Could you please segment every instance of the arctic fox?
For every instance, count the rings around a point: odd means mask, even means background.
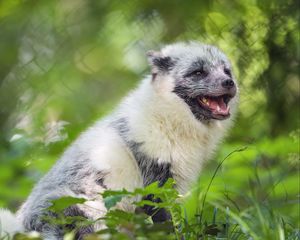
[[[40,181],[17,213],[17,221],[11,216],[15,226],[19,221],[20,227],[11,230],[39,231],[45,239],[62,239],[64,234],[63,227],[52,225],[43,220],[43,216],[52,216],[46,209],[51,205],[51,200],[66,196],[80,197],[88,200],[83,204],[79,204],[68,208],[63,212],[67,216],[83,216],[94,221],[106,213],[106,209],[99,193],[107,189],[112,189],[116,190],[124,188],[130,190],[148,185],[156,180],[162,186],[170,176],[176,181],[176,187],[180,194],[186,193],[190,186],[197,178],[204,162],[210,158],[224,135],[232,123],[232,119],[237,107],[238,97],[238,90],[237,83],[233,75],[230,62],[224,54],[216,47],[194,42],[170,44],[157,52],[149,51],[148,57],[152,72],[125,98],[111,115],[100,121],[83,133],[66,151],[50,171]],[[82,239],[84,235],[100,229],[104,226],[100,223],[92,226],[84,227],[77,230],[76,239]],[[169,215],[163,211],[152,215],[153,221],[165,221]],[[130,210],[133,206],[124,204],[123,208]]]

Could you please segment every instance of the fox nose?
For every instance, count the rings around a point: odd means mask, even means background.
[[[222,85],[224,88],[231,89],[233,86],[234,88],[234,84],[235,85],[233,80],[231,79],[227,79],[222,82]]]

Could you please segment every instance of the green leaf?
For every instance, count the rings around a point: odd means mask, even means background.
[[[52,205],[48,208],[49,210],[54,212],[58,212],[62,211],[68,207],[77,204],[81,204],[85,202],[87,200],[83,198],[78,198],[67,196],[68,197],[64,197],[57,199],[51,201]]]
[[[128,196],[125,194],[118,194],[120,195],[116,195],[108,196],[104,198],[104,202],[105,206],[107,209],[108,210],[115,206],[116,204],[122,200],[122,198]]]

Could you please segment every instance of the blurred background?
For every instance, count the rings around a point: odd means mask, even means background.
[[[98,119],[112,111],[129,90],[136,86],[142,77],[149,73],[145,52],[150,49],[158,49],[165,44],[180,41],[194,40],[216,45],[228,55],[234,65],[234,73],[240,84],[240,110],[234,127],[214,160],[207,164],[199,181],[200,186],[205,189],[220,161],[234,150],[247,147],[244,151],[233,154],[223,163],[212,183],[208,196],[210,200],[221,198],[229,199],[238,211],[253,206],[253,198],[268,210],[269,206],[293,226],[299,224],[299,109],[300,97],[299,74],[299,2],[295,0],[257,1],[253,0],[211,1],[194,1],[166,0],[162,1],[70,0],[39,1],[35,0],[0,0],[0,206],[15,210],[28,195],[33,186],[55,162],[69,144],[85,129]],[[191,197],[187,202],[187,214],[192,215],[197,207],[197,197]]]

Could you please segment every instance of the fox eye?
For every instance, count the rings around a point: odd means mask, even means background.
[[[204,77],[208,75],[208,72],[203,68],[199,68],[201,69],[196,69],[198,70],[193,71],[191,75]]]
[[[230,69],[226,68],[224,68],[224,73],[230,77],[232,77],[232,75]]]

